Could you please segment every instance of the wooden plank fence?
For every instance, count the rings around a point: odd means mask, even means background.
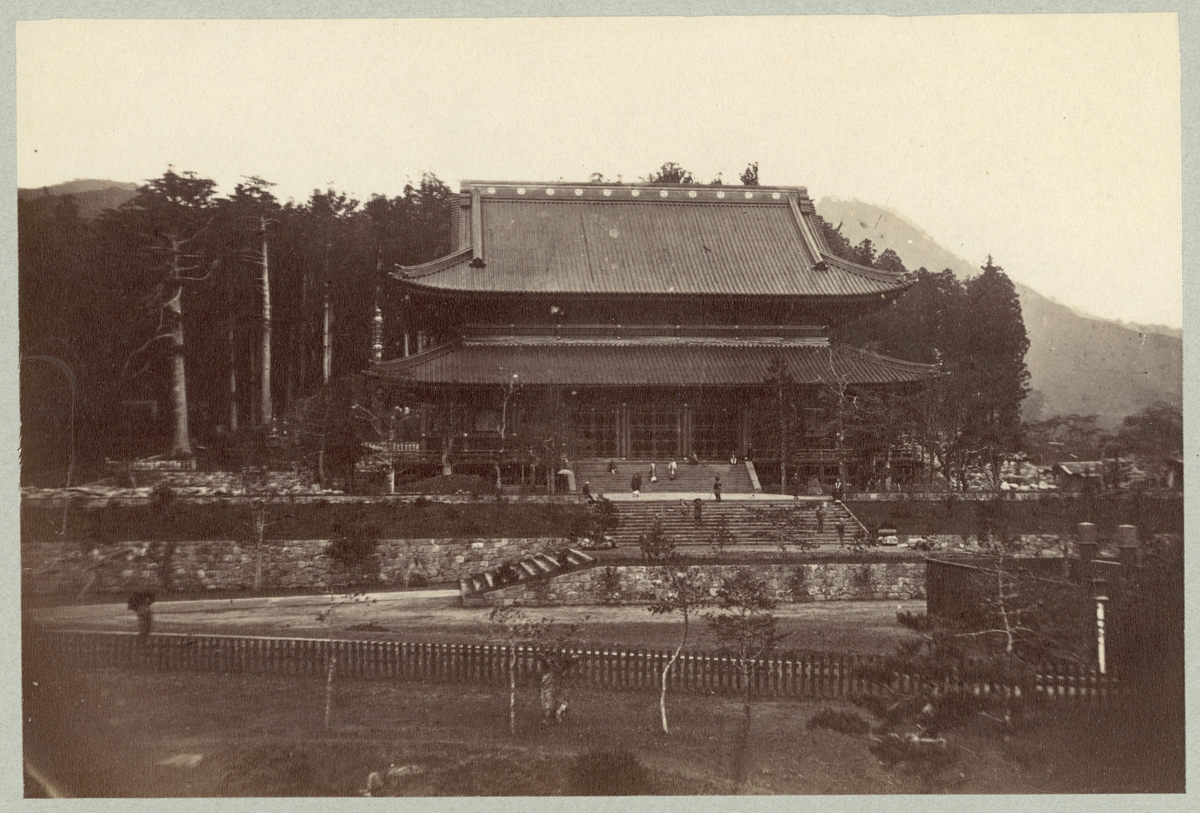
[[[501,645],[428,643],[357,640],[275,638],[215,635],[155,634],[143,639],[131,632],[38,632],[28,639],[26,656],[89,666],[175,671],[324,676],[332,657],[339,677],[369,680],[392,680],[506,686],[509,647]],[[794,652],[764,659],[757,664],[751,679],[751,694],[757,697],[833,700],[916,690],[917,679],[905,674],[891,674],[886,686],[873,677],[884,657],[854,653]],[[572,650],[577,659],[570,680],[576,686],[632,691],[657,691],[671,650]],[[742,674],[735,659],[717,653],[684,652],[668,675],[668,688],[673,693],[738,694],[743,690]],[[1116,681],[1077,664],[1056,664],[1041,667],[1034,689],[1048,697],[1095,703],[1117,694]],[[516,647],[518,685],[537,685],[541,676],[533,648]],[[941,683],[943,691],[953,686],[984,694],[1020,691],[1019,687],[979,684],[948,678]]]

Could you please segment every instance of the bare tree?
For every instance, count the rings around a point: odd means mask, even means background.
[[[766,522],[767,526],[763,534],[765,539],[779,548],[781,552],[786,554],[789,545],[797,548],[802,551],[810,550],[816,546],[815,540],[808,536],[800,509],[794,506],[762,509],[751,509],[752,515]]]
[[[507,648],[506,669],[509,688],[508,712],[509,730],[510,735],[515,735],[516,704],[516,682],[518,647],[540,637],[549,622],[546,618],[539,622],[531,621],[523,611],[511,606],[501,606],[492,610],[488,617],[489,621],[499,628],[499,638]]]
[[[376,436],[377,441],[365,444],[378,464],[382,465],[386,473],[387,494],[395,494],[395,480],[397,463],[403,454],[398,438],[398,434],[405,422],[414,416],[412,408],[396,406],[384,413],[377,415],[356,403],[353,409],[359,417],[364,418]]]
[[[655,615],[680,614],[683,624],[682,635],[669,661],[664,665],[661,676],[660,700],[659,705],[662,729],[665,734],[670,734],[666,708],[666,698],[669,675],[688,641],[690,616],[708,603],[709,597],[707,581],[699,570],[673,566],[668,566],[659,570],[664,583],[665,592],[647,609]]]
[[[766,582],[758,578],[749,569],[739,568],[733,575],[723,579],[715,592],[720,611],[705,615],[712,633],[719,643],[731,656],[738,670],[743,697],[743,723],[739,739],[735,773],[735,780],[740,786],[746,779],[751,718],[751,695],[754,676],[765,655],[775,649],[786,636],[778,632],[774,611],[778,602],[770,595]]]
[[[261,371],[260,382],[261,388],[260,411],[261,423],[266,426],[271,426],[273,415],[271,385],[271,301],[268,246],[266,232],[268,221],[265,216],[260,216],[259,221],[260,225],[261,253],[259,258],[261,271],[260,286],[262,300],[261,323]]]
[[[370,599],[363,593],[349,593],[341,595],[335,595],[332,591],[329,595],[329,604],[316,616],[316,620],[325,623],[327,632],[326,641],[332,643],[332,623],[338,610],[347,606],[366,603],[373,604],[375,599]],[[332,703],[334,691],[334,681],[337,663],[336,649],[330,645],[328,650],[329,656],[326,679],[326,693],[324,713],[324,724],[326,729],[330,728],[332,721]]]
[[[543,691],[555,696],[562,681],[576,659],[575,639],[582,624],[587,618],[573,624],[559,624],[546,616],[534,622],[521,609],[511,606],[493,608],[487,619],[497,627],[499,641],[507,648],[506,669],[509,687],[508,708],[509,734],[515,736],[516,704],[516,684],[519,648],[524,647],[543,672]]]

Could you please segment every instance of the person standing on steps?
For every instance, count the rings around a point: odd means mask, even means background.
[[[714,482],[713,489],[714,497],[717,502],[721,501],[721,490],[722,488],[719,474],[717,475]]]
[[[640,493],[642,482],[642,477],[640,472],[635,472],[631,479],[631,487],[632,493],[635,498],[640,497]]]
[[[825,516],[825,511],[822,503],[818,503],[815,512],[817,531],[818,534],[823,533],[823,529]]]
[[[649,471],[650,477],[650,483],[657,483],[656,468],[656,464],[653,462],[651,462]]]
[[[669,480],[676,480],[677,466],[676,461],[672,460],[669,464],[668,469]]]
[[[845,527],[844,522],[839,518],[835,524],[835,528],[837,533],[839,545],[844,547],[844,541]]]
[[[699,498],[695,498],[694,503],[694,520],[696,524],[702,524],[702,514],[703,510],[702,505],[702,500]]]
[[[832,499],[836,502],[841,502],[844,496],[844,487],[840,478],[835,481],[832,491]]]

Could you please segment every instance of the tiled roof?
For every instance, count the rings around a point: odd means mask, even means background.
[[[516,375],[523,384],[589,386],[695,386],[762,385],[769,376],[769,368],[776,356],[784,359],[796,381],[802,384],[831,383],[843,378],[854,384],[894,384],[918,381],[934,375],[937,368],[807,339],[707,339],[701,341],[660,337],[653,342],[645,337],[535,341],[527,336],[508,340],[495,336],[475,339],[467,338],[420,354],[374,366],[371,372],[384,378],[405,379],[418,383],[445,384],[498,385]]]
[[[813,206],[803,187],[771,188],[561,184],[525,185],[464,182],[462,237],[457,252],[425,265],[399,269],[395,276],[415,287],[461,292],[591,294],[695,294],[800,297],[861,297],[900,292],[907,286],[901,275],[860,266],[830,256],[811,220]]]

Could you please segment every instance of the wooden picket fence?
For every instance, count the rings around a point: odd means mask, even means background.
[[[52,658],[55,662],[79,665],[173,671],[324,676],[333,657],[337,674],[343,678],[432,682],[498,686],[507,684],[510,647],[501,645],[173,634],[155,634],[143,639],[132,633],[60,631],[36,633],[27,643],[26,657]],[[752,674],[751,695],[764,698],[841,699],[917,690],[918,680],[907,675],[893,673],[887,687],[869,676],[883,660],[882,656],[852,653],[793,652],[761,660]],[[669,650],[579,650],[570,650],[576,658],[570,681],[576,686],[633,691],[656,691],[671,654]],[[668,690],[677,693],[737,694],[743,691],[742,673],[734,659],[719,653],[683,652],[668,676]],[[1117,694],[1114,679],[1078,665],[1058,664],[1041,668],[1035,689],[1048,697],[1097,703]],[[516,649],[517,680],[520,685],[535,685],[541,677],[534,649],[518,645]],[[1012,687],[947,680],[942,689],[954,683],[979,693],[1014,691]]]

